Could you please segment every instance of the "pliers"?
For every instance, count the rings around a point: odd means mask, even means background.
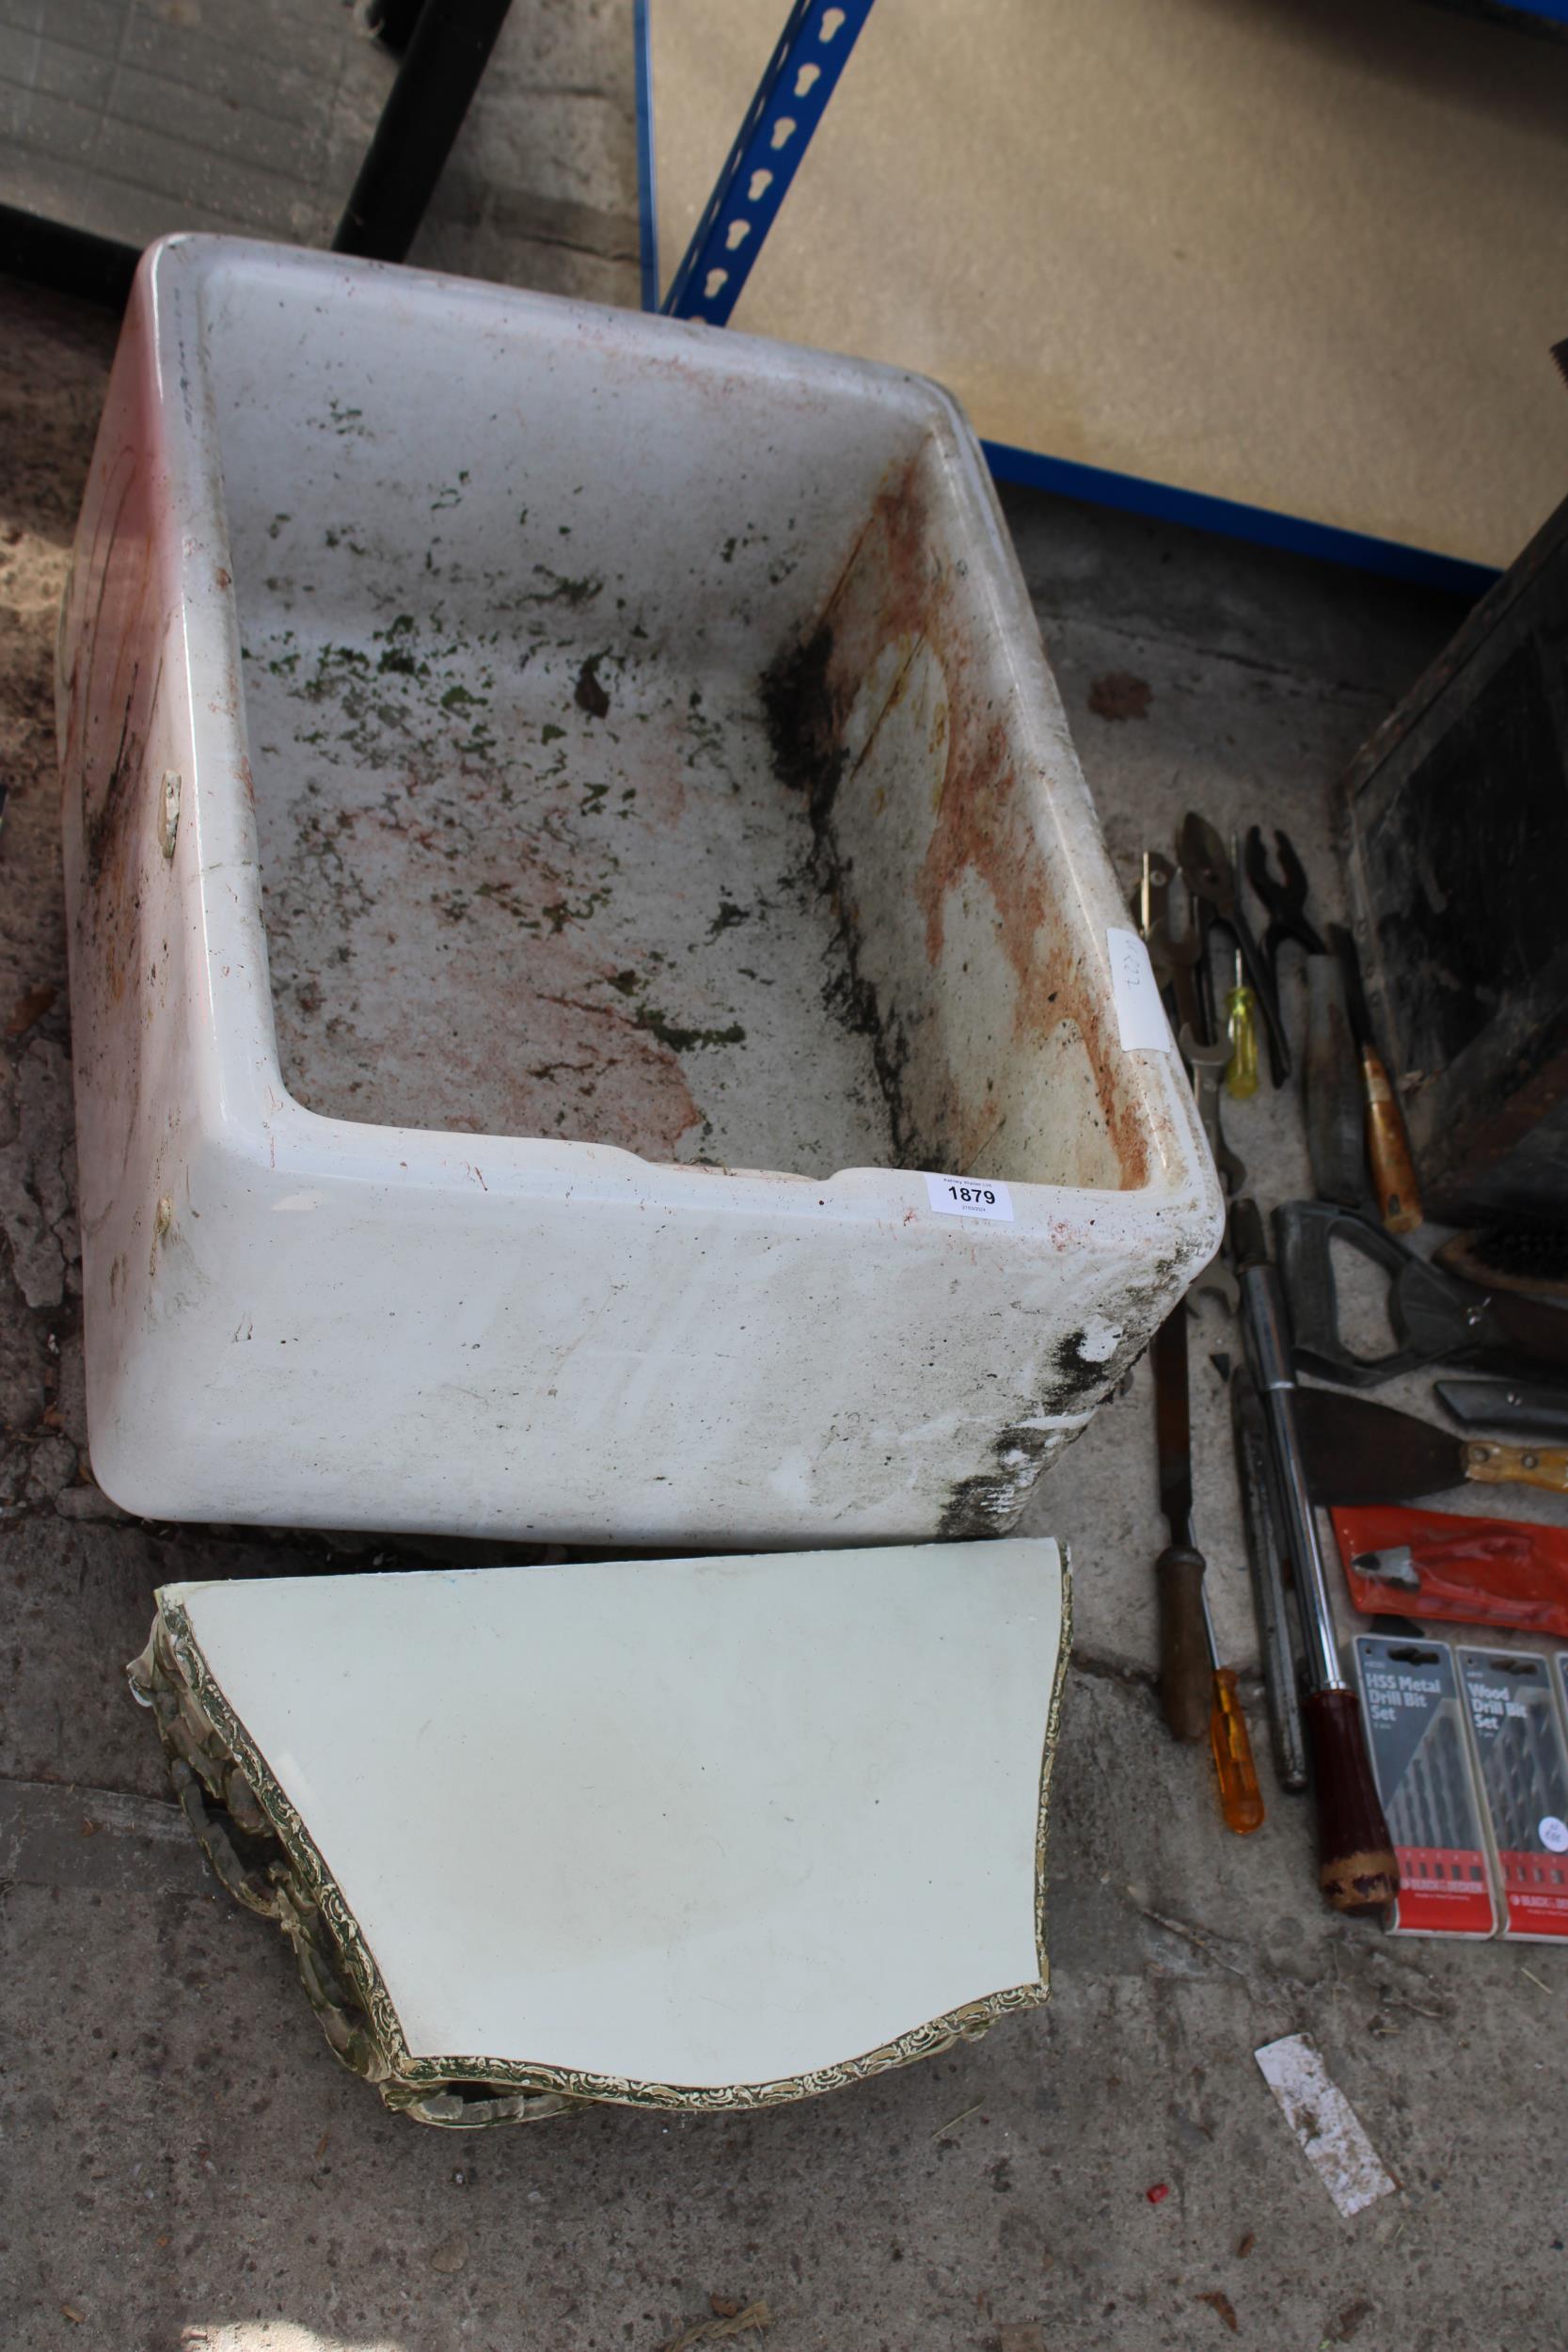
[[[1253,892],[1271,916],[1261,942],[1261,953],[1268,972],[1271,989],[1277,1003],[1277,959],[1284,943],[1294,940],[1309,956],[1326,953],[1324,942],[1303,914],[1308,889],[1307,878],[1287,833],[1276,827],[1275,836],[1283,881],[1276,882],[1270,871],[1270,859],[1259,826],[1254,825],[1247,832],[1244,852],[1245,871]]]
[[[1271,1073],[1276,1089],[1291,1073],[1291,1058],[1274,985],[1241,903],[1241,882],[1231,854],[1217,829],[1198,812],[1191,809],[1183,818],[1177,836],[1177,858],[1190,892],[1233,937],[1256,995],[1269,1041]]]

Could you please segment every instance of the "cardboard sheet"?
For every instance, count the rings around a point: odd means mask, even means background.
[[[1568,328],[1568,44],[1549,27],[1508,27],[1406,0],[879,0],[735,312],[734,326],[895,362],[947,382],[989,439],[1478,562],[1507,564],[1561,495],[1568,473],[1568,397],[1547,348]],[[673,274],[784,20],[786,0],[652,0],[654,112],[662,282]]]

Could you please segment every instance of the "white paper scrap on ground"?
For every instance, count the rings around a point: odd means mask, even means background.
[[[1307,2036],[1295,2034],[1258,2048],[1254,2056],[1288,2122],[1341,2215],[1351,2217],[1398,2187],[1371,2144],[1354,2110],[1328,2074],[1321,2054]]]

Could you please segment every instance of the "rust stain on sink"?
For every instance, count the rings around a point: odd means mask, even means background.
[[[1039,838],[1037,796],[1020,787],[1008,674],[969,600],[964,569],[939,560],[925,481],[931,457],[924,451],[887,480],[816,628],[772,666],[766,691],[779,771],[808,799],[820,851],[852,934],[862,930],[866,897],[888,886],[847,849],[845,804],[862,772],[875,764],[923,658],[942,688],[924,750],[935,766],[934,822],[908,885],[920,911],[925,984],[906,970],[895,989],[873,984],[857,961],[858,1011],[883,1038],[878,1063],[905,1131],[927,1162],[969,1169],[999,1131],[997,1104],[987,1097],[983,1064],[918,1054],[910,1041],[925,1029],[933,990],[963,992],[949,938],[950,907],[968,876],[982,885],[1005,970],[1011,1038],[1025,1049],[1068,1025],[1082,1041],[1120,1187],[1148,1183],[1151,1157],[1147,1120],[1121,1083],[1119,1043],[1108,1027],[1109,992],[1101,974],[1086,974],[1064,924]],[[869,803],[872,818],[883,820],[900,794],[918,788],[907,765],[895,757]],[[867,723],[860,702],[880,662],[892,671],[880,704]]]

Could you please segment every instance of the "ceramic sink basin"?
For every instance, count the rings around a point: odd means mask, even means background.
[[[1113,979],[1127,921],[977,443],[944,392],[893,370],[513,290],[223,239],[174,238],[146,258],[129,308],[83,512],[60,635],[59,704],[92,1466],[119,1503],[157,1517],[626,1544],[847,1542],[999,1534],[1217,1245],[1220,1196],[1168,1033],[1126,1039]]]

